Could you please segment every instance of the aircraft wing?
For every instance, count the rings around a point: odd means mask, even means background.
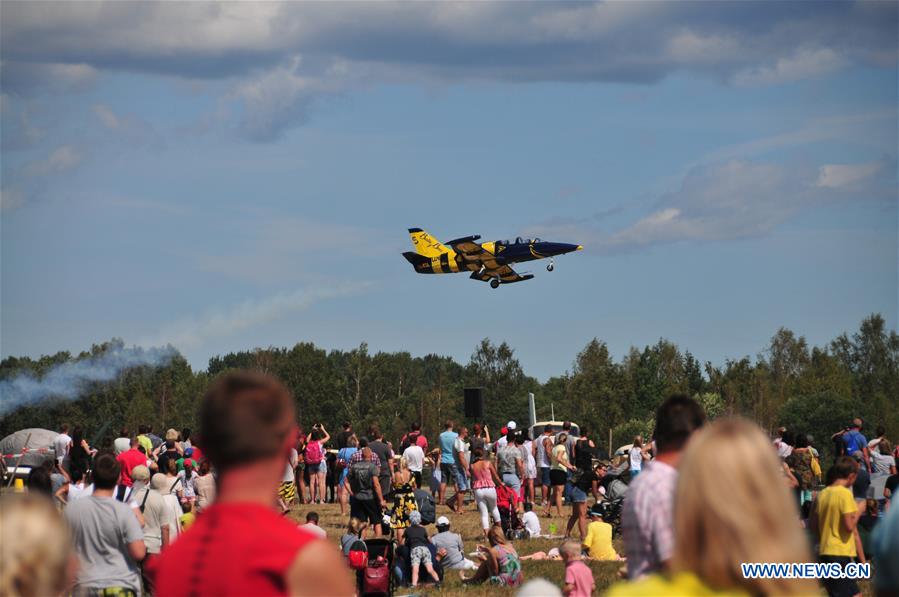
[[[502,283],[512,283],[530,279],[534,276],[529,274],[520,275],[507,265],[498,263],[494,254],[486,250],[475,241],[481,237],[474,236],[457,239],[447,243],[461,258],[466,268],[472,271],[471,278],[487,282],[498,277]]]

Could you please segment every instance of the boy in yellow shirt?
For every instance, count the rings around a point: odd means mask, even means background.
[[[605,511],[600,504],[595,504],[589,512],[591,520],[587,528],[587,534],[583,541],[583,548],[587,551],[590,558],[596,560],[617,560],[621,559],[615,550],[612,544],[612,526],[603,520]]]
[[[822,563],[837,563],[844,567],[857,557],[857,532],[856,528],[860,513],[856,505],[851,488],[857,476],[858,464],[851,456],[841,456],[835,463],[830,473],[831,484],[818,495],[816,508],[811,512],[810,527],[819,537],[819,558]],[[855,579],[825,578],[823,583],[830,596],[848,597],[861,594]]]

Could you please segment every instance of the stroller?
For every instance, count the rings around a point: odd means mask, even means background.
[[[496,486],[497,500],[497,507],[499,511],[501,519],[501,526],[506,537],[510,539],[528,538],[528,535],[518,515],[517,506],[521,500],[519,496],[511,489],[503,485]]]
[[[394,545],[391,539],[379,538],[381,539],[369,539],[364,541],[367,552],[367,563],[364,569],[357,571],[357,594],[361,597],[392,597],[394,588],[393,574],[394,562]]]

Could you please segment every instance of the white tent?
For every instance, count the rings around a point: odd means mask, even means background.
[[[32,467],[41,465],[47,458],[55,458],[55,452],[53,448],[53,441],[60,434],[56,432],[40,428],[30,428],[15,432],[0,440],[0,452],[7,467],[13,467],[17,465]],[[21,455],[18,459],[15,455]]]

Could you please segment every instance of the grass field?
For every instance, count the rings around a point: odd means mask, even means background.
[[[466,553],[475,551],[476,544],[484,542],[478,513],[473,503],[468,503],[463,514],[454,514],[446,507],[438,506],[438,516],[445,515],[451,520],[451,531],[461,534]],[[488,585],[474,586],[463,586],[459,579],[457,571],[446,571],[444,584],[438,589],[418,588],[414,594],[429,595],[457,595],[462,594],[473,597],[513,595],[515,590]],[[318,505],[295,505],[291,515],[299,522],[304,522],[306,513],[313,510],[319,514],[321,525],[336,544],[345,532],[348,517],[340,515],[339,505],[334,504]],[[562,588],[564,575],[564,563],[560,561],[523,561],[522,565],[525,581],[542,577]],[[593,572],[598,594],[618,579],[618,572],[622,567],[622,562],[606,562],[586,561]],[[546,551],[561,544],[561,540],[539,539],[515,541],[514,546],[521,556],[540,551]],[[552,521],[563,531],[567,518],[541,518],[542,531],[546,533],[549,525]],[[411,589],[398,588],[396,595],[407,595],[413,593]],[[619,552],[623,549],[619,540],[615,540],[615,547]],[[432,534],[436,532],[434,525],[428,525],[428,533]]]

